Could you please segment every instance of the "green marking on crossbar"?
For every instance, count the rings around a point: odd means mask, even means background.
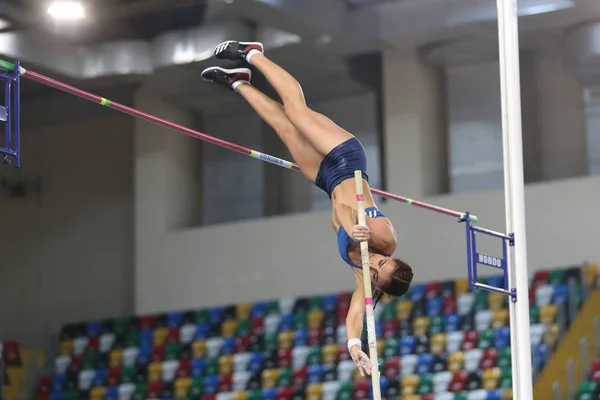
[[[0,70],[4,71],[5,72],[13,72],[15,68],[14,64],[11,63],[7,61],[3,60],[0,59]]]

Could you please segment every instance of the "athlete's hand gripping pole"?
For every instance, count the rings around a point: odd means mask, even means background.
[[[367,328],[369,352],[371,367],[371,371],[373,400],[381,400],[380,385],[380,378],[378,360],[374,313],[374,308],[373,304],[368,246],[368,241],[364,240],[360,242],[360,244],[365,299]],[[360,170],[355,170],[355,176],[356,192],[358,215],[358,224],[367,228],[364,201],[364,197],[362,173]]]

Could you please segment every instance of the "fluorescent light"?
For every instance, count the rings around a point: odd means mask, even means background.
[[[47,10],[48,14],[55,19],[60,20],[82,20],[85,16],[85,11],[83,5],[78,1],[69,1],[66,0],[62,1],[56,1],[51,4],[50,5]]]
[[[0,18],[0,29],[4,29],[10,27],[10,22],[4,19]]]

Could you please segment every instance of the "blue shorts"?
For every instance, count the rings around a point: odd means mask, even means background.
[[[367,162],[365,150],[361,143],[357,138],[353,137],[337,146],[328,153],[322,161],[317,175],[315,184],[330,196],[335,187],[345,180],[354,177],[354,170],[361,170],[363,178],[368,181],[368,176],[366,172]]]

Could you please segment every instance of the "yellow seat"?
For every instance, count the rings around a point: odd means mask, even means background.
[[[540,310],[539,317],[540,323],[546,324],[550,324],[554,322],[555,322],[557,311],[557,306],[554,304],[548,304],[550,305],[543,306]]]
[[[437,355],[438,355],[444,352],[446,347],[446,333],[439,333],[431,336],[430,343],[430,350],[432,354]]]
[[[109,354],[109,366],[112,368],[119,367],[122,365],[123,361],[123,349],[113,349]]]
[[[559,329],[559,325],[556,323],[549,325],[544,335],[544,342],[548,347],[553,348],[556,344],[558,339]]]
[[[339,346],[336,344],[328,344],[323,346],[322,353],[322,364],[325,365],[332,364],[336,364],[337,362],[339,351]]]
[[[321,400],[322,392],[322,383],[310,383],[306,388],[306,399],[309,400]]]
[[[402,378],[401,384],[402,390],[402,396],[406,399],[407,396],[411,395],[416,394],[416,390],[418,385],[419,385],[420,377],[417,375],[412,374],[414,375],[408,375]]]
[[[204,357],[206,353],[206,349],[207,345],[205,340],[197,340],[192,343],[192,354],[194,359],[199,359]]]
[[[413,323],[413,335],[416,336],[427,335],[430,323],[430,318],[428,317],[420,317],[415,319]]]
[[[503,327],[508,326],[509,322],[509,310],[504,308],[502,309],[497,309],[493,311],[491,327],[495,330],[499,329]]]
[[[275,368],[271,368],[273,369],[269,369],[263,370],[262,375],[262,387],[264,388],[268,388],[268,389],[276,387],[278,378],[279,376],[279,369]]]
[[[504,390],[501,395],[501,400],[513,400],[513,395],[512,388],[508,388]]]
[[[377,351],[378,355],[384,354],[383,353],[383,352],[385,345],[386,339],[381,338],[376,340],[377,347]]]
[[[248,392],[244,391],[237,391],[239,392],[234,392],[232,396],[232,400],[246,400],[250,397],[249,396]]]
[[[584,284],[589,287],[594,286],[596,283],[598,270],[598,266],[596,265],[587,265],[583,268],[583,272]]]
[[[175,397],[178,398],[185,398],[188,396],[188,392],[192,384],[192,379],[188,377],[182,377],[184,378],[179,378],[175,380],[174,387]]]
[[[147,373],[148,375],[148,381],[150,382],[161,381],[162,377],[162,362],[153,362],[149,364]]]
[[[236,333],[238,322],[235,320],[227,320],[222,323],[222,332],[221,332],[223,337],[233,337],[237,334]]]
[[[396,319],[400,321],[404,321],[409,319],[410,318],[413,306],[413,302],[408,300],[406,301],[399,301],[396,305]]]
[[[95,387],[90,390],[90,400],[104,400],[106,391],[106,387]]]
[[[498,382],[501,375],[501,370],[497,366],[493,368],[488,368],[483,371],[482,380],[482,385],[483,389],[488,390],[495,390],[498,386]]]
[[[64,340],[60,342],[60,354],[63,355],[69,355],[72,353],[73,347],[73,341],[71,340]]]
[[[503,308],[506,301],[506,296],[503,294],[494,292],[489,294],[488,299],[488,308],[492,310],[498,310]]]
[[[233,363],[234,365],[233,355],[225,355],[220,357],[219,358],[219,374],[222,375],[229,375],[233,373]]]
[[[242,303],[244,304],[239,304],[236,309],[236,314],[237,320],[246,320],[250,319],[250,316],[252,307],[252,303]]]
[[[462,351],[458,351],[449,354],[448,359],[447,366],[448,364],[448,370],[451,372],[458,372],[462,370],[464,361],[464,354]]]
[[[317,329],[321,327],[324,316],[324,312],[321,310],[314,310],[310,312],[309,312],[307,316],[307,321],[308,329]]]
[[[455,281],[455,294],[457,297],[468,292],[468,279],[460,279]]]
[[[160,346],[165,344],[166,339],[169,334],[169,329],[167,328],[158,328],[154,330],[153,339],[153,345],[156,346]]]
[[[421,396],[416,394],[409,394],[402,399],[405,400],[421,400]]]
[[[289,349],[292,347],[294,336],[294,331],[283,331],[285,332],[280,332],[278,339],[279,349]]]

